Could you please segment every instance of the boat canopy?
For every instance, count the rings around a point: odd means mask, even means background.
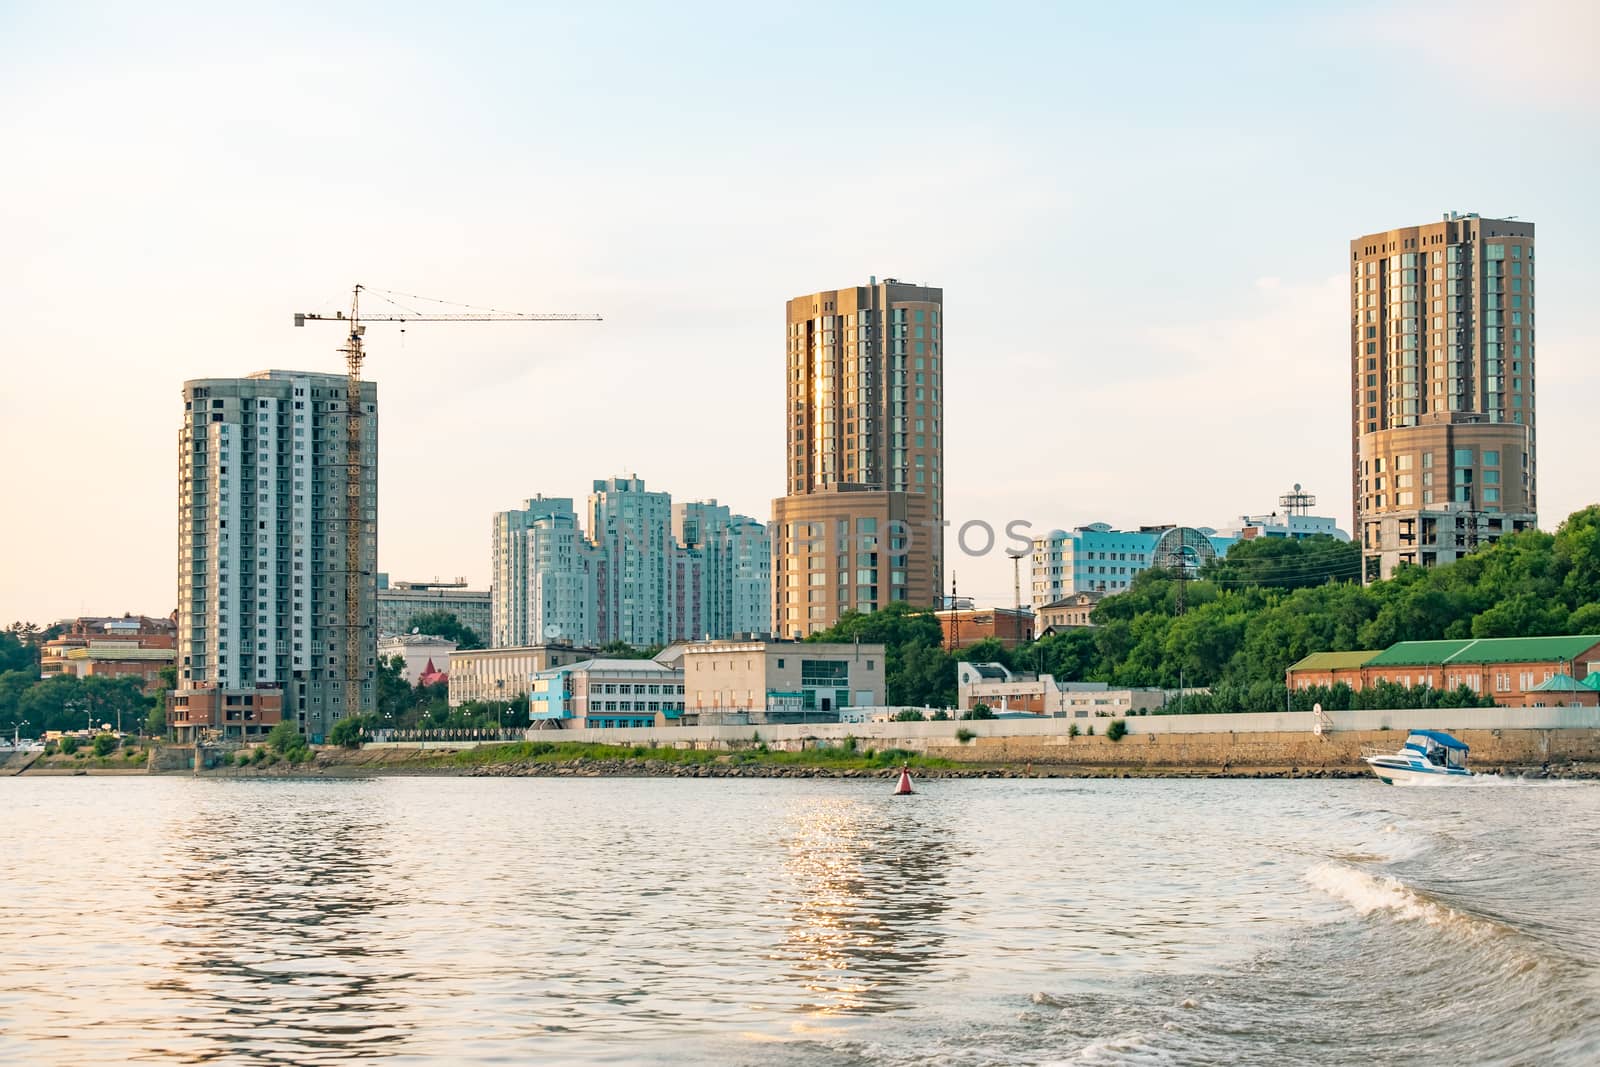
[[[1419,729],[1409,730],[1408,741],[1413,737],[1421,737],[1426,738],[1447,749],[1463,751],[1469,751],[1469,746],[1445,732],[1433,730]]]

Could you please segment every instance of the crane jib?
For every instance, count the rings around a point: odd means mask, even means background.
[[[369,528],[362,504],[364,489],[368,482],[361,424],[366,414],[361,398],[364,322],[603,322],[600,315],[560,313],[525,314],[483,309],[470,313],[450,313],[361,316],[360,299],[365,286],[355,285],[348,317],[342,310],[332,315],[316,313],[294,313],[294,327],[302,327],[309,321],[335,321],[349,326],[348,344],[341,350],[347,357],[346,434],[344,463],[345,483],[345,550],[343,563],[345,579],[343,715],[359,715],[369,710],[362,694],[362,684],[376,668],[375,620],[363,616],[363,596],[373,600],[376,563],[375,526],[370,559],[363,559],[366,547],[361,536]],[[393,296],[424,300],[432,299],[394,292],[382,298],[399,307]],[[373,658],[365,656],[369,636],[373,643]],[[369,691],[375,696],[376,684],[368,684]]]

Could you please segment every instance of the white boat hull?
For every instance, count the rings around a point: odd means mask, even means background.
[[[1367,761],[1376,776],[1389,784],[1411,786],[1437,786],[1459,784],[1470,781],[1474,777],[1472,773],[1464,770],[1426,770],[1408,767],[1386,766],[1369,757]]]

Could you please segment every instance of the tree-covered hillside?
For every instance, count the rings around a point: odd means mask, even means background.
[[[1044,670],[1063,680],[1099,681],[1132,686],[1212,686],[1218,710],[1272,710],[1285,707],[1284,676],[1288,666],[1311,652],[1385,648],[1401,640],[1600,633],[1600,504],[1572,514],[1554,534],[1531,531],[1506,537],[1455,563],[1434,568],[1404,567],[1389,581],[1358,585],[1359,549],[1324,538],[1242,544],[1183,587],[1186,612],[1177,615],[1178,582],[1166,571],[1140,573],[1129,591],[1104,599],[1094,611],[1095,628],[1059,633],[1009,652],[991,640],[950,655],[942,649],[937,620],[901,605],[869,615],[847,615],[816,640],[882,640],[889,644],[888,700],[894,704],[950,703],[954,697],[956,660],[997,660],[1022,670]]]

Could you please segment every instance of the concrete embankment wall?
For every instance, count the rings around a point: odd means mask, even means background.
[[[1392,731],[1352,731],[1317,735],[1280,732],[1247,732],[1199,734],[1131,734],[1116,743],[1104,737],[978,737],[965,744],[947,742],[922,748],[928,755],[966,762],[1065,764],[1124,769],[1185,769],[1197,771],[1294,770],[1358,770],[1364,752],[1397,750],[1405,735]],[[1546,762],[1562,764],[1600,762],[1600,730],[1505,730],[1487,731],[1455,729],[1452,733],[1471,747],[1471,765],[1476,769],[1538,766]]]
[[[0,777],[13,776],[18,775],[29,768],[39,757],[41,753],[37,751],[7,751],[0,754]]]
[[[1011,719],[956,722],[883,722],[781,726],[714,726],[594,730],[530,731],[533,740],[670,745],[703,748],[743,748],[758,740],[775,749],[795,749],[854,738],[864,747],[899,748],[964,762],[1067,764],[1108,768],[1213,770],[1360,769],[1363,750],[1395,751],[1410,728],[1446,729],[1470,746],[1475,767],[1537,766],[1545,762],[1600,762],[1600,710],[1581,708],[1476,708],[1337,712],[1324,713],[1332,727],[1315,732],[1316,713],[1283,713],[1128,717],[1126,737],[1114,743],[1103,736],[1111,719]],[[1082,730],[1092,726],[1097,736],[1067,736],[1074,722]],[[960,741],[958,730],[971,736]]]

